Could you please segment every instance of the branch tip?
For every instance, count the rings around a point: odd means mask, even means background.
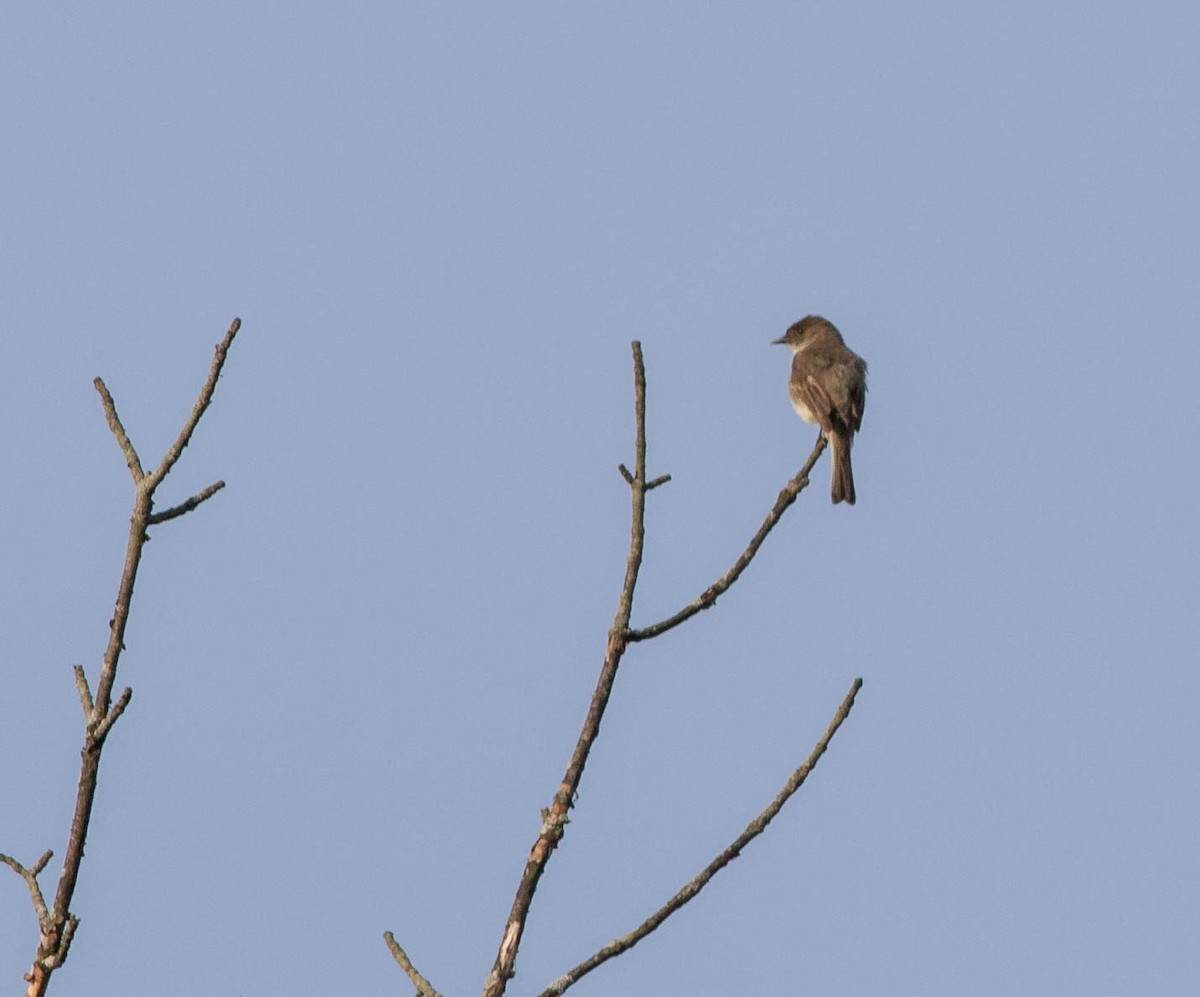
[[[96,376],[93,383],[101,397],[107,424],[120,446],[136,485],[140,485],[146,476],[137,453],[118,415],[113,398],[101,377]]]
[[[221,479],[178,505],[150,515],[147,521],[147,525],[154,525],[165,522],[183,515],[195,509],[226,486],[225,482]]]
[[[420,974],[412,964],[404,950],[397,942],[391,931],[384,931],[384,939],[394,958],[405,972],[421,997],[443,997],[429,981]]]
[[[73,668],[75,680],[84,715],[85,721],[90,721],[94,706],[92,695],[85,672],[82,664],[75,664]]]

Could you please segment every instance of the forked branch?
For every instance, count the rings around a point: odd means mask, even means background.
[[[101,378],[94,379],[107,423],[123,453],[135,484],[134,506],[123,569],[110,628],[110,636],[93,695],[82,665],[75,665],[75,678],[84,712],[85,730],[81,769],[71,830],[53,904],[47,907],[37,878],[53,854],[49,851],[29,870],[5,855],[0,858],[27,881],[39,923],[39,946],[28,979],[27,997],[42,997],[53,972],[66,961],[78,921],[70,909],[81,866],[96,790],[101,754],[108,735],[130,702],[133,690],[126,688],[114,704],[113,697],[117,668],[124,642],[134,588],[148,527],[171,520],[193,510],[223,487],[223,481],[210,486],[179,505],[157,514],[152,511],[155,490],[179,459],[211,401],[230,347],[241,326],[236,318],[216,350],[209,374],[191,414],[156,470],[147,473],[118,414],[112,396]]]
[[[657,624],[637,630],[629,627],[644,550],[646,493],[670,481],[669,474],[646,479],[646,379],[640,342],[632,343],[635,399],[635,460],[632,472],[622,463],[618,469],[631,489],[630,545],[615,618],[610,629],[601,670],[584,723],[559,788],[549,807],[542,810],[542,823],[521,876],[496,957],[483,991],[484,997],[503,997],[508,982],[515,974],[515,962],[533,898],[551,855],[562,840],[591,750],[597,737],[623,655],[631,642],[645,640],[670,630],[709,606],[737,580],[786,511],[809,482],[808,476],[827,444],[820,438],[800,472],[784,487],[763,524],[731,568],[696,599],[673,616]],[[692,897],[753,838],[762,832],[790,796],[799,788],[848,714],[862,681],[858,680],[813,754],[794,774],[775,801],[717,859],[644,924],[566,974],[545,995],[560,993],[596,966],[634,945]],[[412,965],[389,931],[384,937],[395,958],[422,997],[436,997],[437,991]]]

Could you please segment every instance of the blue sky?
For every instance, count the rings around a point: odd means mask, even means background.
[[[75,910],[83,922],[55,995],[383,993],[409,987],[380,939],[387,928],[446,995],[479,992],[524,862],[569,756],[602,659],[628,547],[628,490],[615,465],[633,461],[631,339],[645,345],[651,472],[674,478],[651,496],[635,626],[670,615],[729,567],[814,442],[787,402],[787,352],[769,342],[809,311],[828,315],[870,364],[870,395],[855,460],[858,506],[830,506],[828,459],[741,581],[713,610],[628,654],[566,838],[542,879],[510,994],[531,993],[649,914],[740,832],[811,749],[855,676],[865,679],[858,705],[815,774],[770,829],[697,900],[640,946],[576,986],[574,993],[1190,993],[1200,988],[1196,464],[1200,236],[1199,9],[1193,4],[861,4],[291,5],[255,3],[63,5],[3,14],[0,274],[6,321],[0,377],[4,723],[0,725],[0,850],[28,860],[66,843],[82,732],[70,665],[99,666],[121,565],[133,489],[90,382],[102,374],[146,463],[157,462],[186,415],[231,317],[244,321],[213,406],[159,498],[167,505],[222,477],[229,487],[199,511],[151,533],[119,678],[135,695],[109,742]],[[33,953],[36,925],[21,881],[0,871],[0,973],[16,986]]]

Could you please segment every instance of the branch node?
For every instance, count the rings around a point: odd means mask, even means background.
[[[121,696],[108,713],[96,726],[91,735],[91,741],[96,742],[103,741],[116,721],[124,711],[131,699],[133,689],[126,687]]]
[[[634,476],[623,463],[622,463],[617,466],[619,471],[628,484],[632,485],[634,481]]]
[[[539,834],[540,838],[555,842],[561,840],[565,833],[565,826],[571,821],[565,809],[561,813],[552,808],[541,808],[542,825]]]
[[[671,475],[667,474],[659,477],[651,481],[646,484],[646,490],[649,491],[671,481]]]

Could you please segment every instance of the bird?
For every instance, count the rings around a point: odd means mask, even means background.
[[[817,315],[808,315],[789,327],[786,334],[772,343],[788,346],[793,353],[789,390],[791,404],[802,419],[819,426],[831,449],[832,457],[831,501],[835,503],[855,504],[856,496],[851,463],[851,451],[854,435],[861,427],[865,402],[867,365],[863,359],[847,347],[839,330],[829,320]]]

